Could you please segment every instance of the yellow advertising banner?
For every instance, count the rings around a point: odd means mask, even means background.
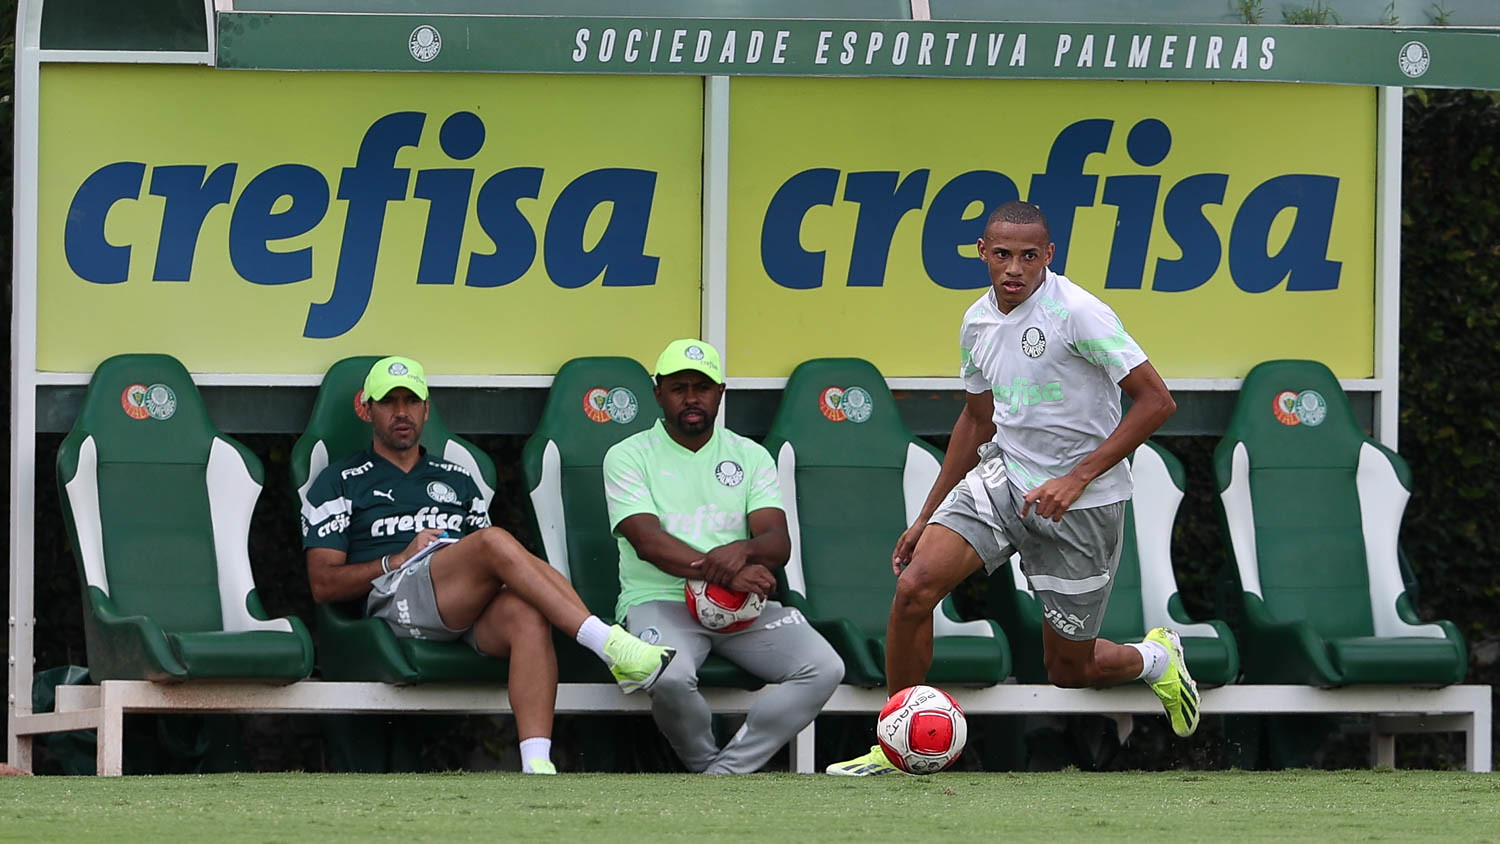
[[[1164,376],[1182,378],[1240,377],[1262,359],[1309,358],[1326,362],[1340,378],[1373,376],[1375,300],[1376,93],[1372,88],[1258,83],[798,79],[736,78],[731,85],[728,371],[735,376],[785,376],[800,360],[827,355],[869,358],[888,376],[955,376],[960,319],[989,283],[975,246],[989,209],[1017,197],[1039,204],[1048,216],[1057,253],[1052,266],[1112,306]]]
[[[420,358],[432,374],[550,374],[571,356],[611,354],[652,361],[667,340],[697,333],[700,319],[702,83],[697,77],[630,77],[228,72],[201,68],[47,65],[42,73],[38,288],[38,369],[89,372],[107,355],[132,351],[170,352],[199,372],[318,373],[347,355],[398,352]]]

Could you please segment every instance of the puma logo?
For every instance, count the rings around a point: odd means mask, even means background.
[[[393,503],[394,503],[393,491],[388,491],[372,490],[372,495],[385,498]]]

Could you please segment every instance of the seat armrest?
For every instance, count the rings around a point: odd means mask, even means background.
[[[94,681],[144,679],[160,681],[186,678],[187,670],[173,652],[164,632],[156,621],[143,615],[122,616],[108,595],[95,586],[87,588],[89,606],[85,614],[90,674]]]
[[[383,620],[358,616],[345,605],[319,604],[317,608],[318,628],[318,659],[322,677],[331,681],[373,681],[397,684],[418,683],[420,675],[401,649],[395,636]]]
[[[884,684],[885,678],[883,666],[877,663],[872,652],[870,639],[848,618],[808,618],[812,627],[830,643],[846,663],[845,682],[853,685],[878,686]]]
[[[1342,685],[1342,672],[1333,665],[1322,637],[1305,621],[1278,621],[1271,616],[1262,599],[1251,593],[1241,593],[1246,628],[1239,641],[1246,682],[1260,684],[1305,684],[1319,686]]]

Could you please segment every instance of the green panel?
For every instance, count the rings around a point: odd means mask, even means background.
[[[40,39],[42,49],[158,51],[204,51],[208,50],[207,27],[203,0],[45,0]]]
[[[619,555],[617,541],[610,529],[600,464],[582,466],[569,464],[562,471],[562,487],[563,509],[566,515],[566,539],[570,578],[574,587],[591,612],[603,618],[613,618],[619,590]]]
[[[167,633],[222,630],[212,529],[204,469],[202,464],[146,464],[101,462],[98,468],[99,503],[110,596],[121,614],[150,616]]]
[[[433,14],[592,16],[635,16],[701,18],[725,18],[910,19],[910,0],[631,0],[627,3],[620,0],[236,0],[235,11],[288,11]]]
[[[1170,24],[1227,24],[1248,22],[1235,12],[1232,2],[1206,3],[1201,0],[1057,0],[1022,2],[1015,0],[929,0],[930,12],[932,20],[997,21],[1110,22]]]
[[[836,22],[787,19],[684,19],[664,17],[538,17],[253,13],[222,13],[218,19],[218,67],[248,69],[288,69],[813,76],[891,76],[931,78],[1210,80],[1500,89],[1500,34],[1484,31],[1214,24],[1098,24],[881,21]]]
[[[888,468],[797,468],[797,501],[809,614],[817,618],[848,617],[868,636],[884,636],[896,581],[890,570],[891,551],[906,523],[902,490],[902,471]],[[797,454],[817,453],[798,444]]]
[[[1262,10],[1259,20],[1247,20],[1234,1],[1208,2],[1201,0],[1056,0],[1021,2],[1014,0],[930,0],[932,19],[1126,22],[1159,23],[1282,23],[1310,15],[1320,23],[1350,25],[1390,25],[1421,26],[1438,23],[1437,17],[1440,13],[1448,25],[1500,25],[1500,8],[1491,0],[1446,0],[1437,4],[1429,0],[1305,0],[1301,2],[1267,2],[1258,4]]]

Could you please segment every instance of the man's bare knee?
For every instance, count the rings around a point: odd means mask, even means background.
[[[920,620],[931,614],[935,606],[944,596],[937,587],[910,571],[898,579],[896,592],[892,606],[892,615],[901,618]]]
[[[480,530],[476,536],[483,541],[488,561],[502,574],[519,560],[524,552],[524,548],[509,532],[497,527],[491,527]]]

